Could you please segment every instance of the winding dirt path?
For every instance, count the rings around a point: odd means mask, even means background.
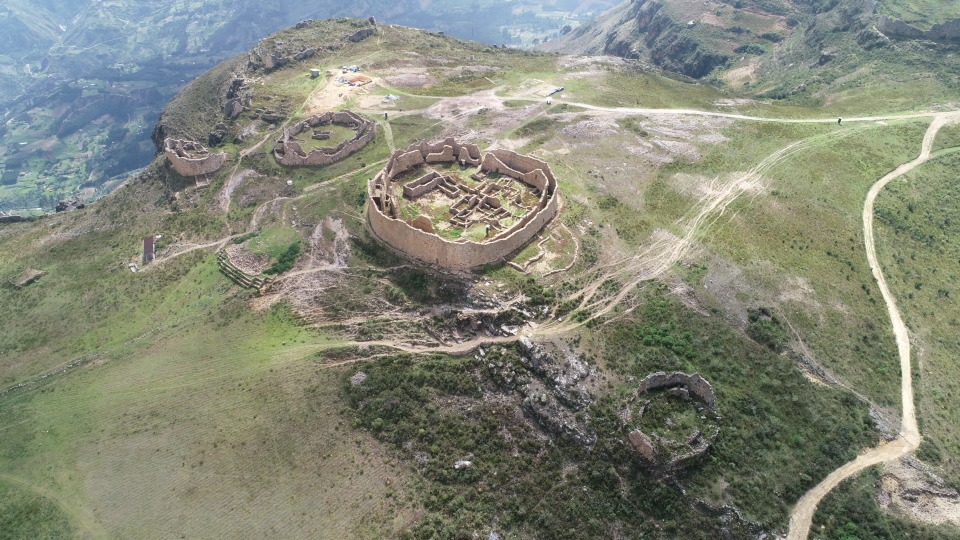
[[[646,108],[612,107],[601,106],[564,100],[555,100],[555,104],[565,104],[582,108],[589,110],[625,114],[652,115],[675,115],[713,117],[747,121],[795,124],[829,124],[837,122],[837,118],[784,118],[762,117],[741,114],[691,109],[668,109]],[[924,112],[874,116],[844,118],[842,122],[870,122],[928,118],[950,113]],[[513,101],[541,102],[541,99],[534,99],[522,97],[504,97]]]
[[[895,299],[888,286],[878,261],[873,224],[875,200],[886,185],[928,161],[935,138],[941,127],[952,122],[960,121],[960,112],[937,114],[926,132],[919,156],[914,160],[899,167],[875,183],[868,193],[863,211],[864,233],[867,257],[872,271],[886,303],[897,343],[901,366],[902,424],[898,438],[868,451],[834,471],[819,484],[806,493],[797,503],[791,516],[788,540],[805,540],[808,536],[815,511],[820,501],[841,482],[876,464],[895,460],[915,450],[922,440],[918,427],[914,401],[909,331],[897,307]]]

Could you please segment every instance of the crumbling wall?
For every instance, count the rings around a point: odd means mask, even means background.
[[[432,172],[416,180],[405,185],[403,190],[405,197],[413,199],[418,198],[435,189],[439,182],[441,175],[436,172]]]
[[[556,181],[547,163],[532,157],[523,155],[507,150],[494,150],[485,155],[480,168],[484,171],[502,174],[520,180],[540,190],[545,191],[549,185],[556,186]]]
[[[375,138],[376,132],[376,124],[350,111],[341,111],[337,112],[329,112],[311,117],[285,130],[282,138],[278,140],[274,148],[274,155],[277,161],[283,165],[290,166],[322,166],[338,162],[361,150]],[[356,130],[357,134],[353,139],[346,141],[334,147],[326,147],[315,149],[308,153],[304,152],[297,142],[293,138],[316,127],[332,123],[341,124]]]
[[[706,455],[719,434],[719,426],[709,426],[705,432],[697,430],[686,442],[686,451],[668,451],[671,447],[676,449],[678,445],[655,434],[648,434],[639,429],[632,429],[627,435],[627,441],[646,463],[655,469],[663,471],[673,471],[693,464]],[[709,416],[714,417],[716,402],[715,394],[711,384],[704,378],[698,374],[656,372],[646,377],[639,383],[634,399],[649,392],[666,389],[670,392],[678,392],[685,400],[691,396],[702,402]],[[632,413],[627,408],[622,419],[629,425]]]
[[[174,169],[181,175],[185,177],[191,177],[214,173],[222,167],[227,157],[225,153],[211,153],[199,143],[170,138],[165,138],[164,143],[164,152]]]
[[[715,407],[716,401],[715,394],[711,384],[699,374],[688,374],[680,372],[667,373],[663,372],[656,372],[643,379],[638,386],[637,393],[641,394],[660,389],[681,386],[686,387],[691,395],[697,398],[712,411]]]
[[[407,256],[446,268],[460,270],[475,268],[501,260],[526,245],[558,214],[559,206],[556,179],[545,162],[505,150],[494,150],[481,159],[479,148],[475,145],[462,145],[453,139],[449,138],[441,142],[432,144],[425,142],[394,154],[383,171],[370,182],[367,213],[370,230],[379,239]],[[390,208],[382,208],[390,191],[390,182],[393,178],[426,162],[427,156],[442,154],[452,162],[460,161],[460,156],[466,156],[475,165],[488,163],[492,172],[496,167],[499,173],[529,183],[542,191],[539,205],[515,226],[488,242],[480,243],[469,241],[452,242],[426,232],[390,215]],[[382,186],[382,192],[378,192],[376,186]]]
[[[474,144],[461,144],[451,137],[437,143],[432,144],[424,141],[418,145],[413,145],[405,151],[394,153],[385,169],[385,177],[390,180],[425,163],[457,162],[465,165],[476,166],[481,164],[481,153],[478,146]]]

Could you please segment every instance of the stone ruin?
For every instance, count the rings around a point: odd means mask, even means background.
[[[215,173],[224,165],[227,157],[226,153],[212,153],[199,143],[192,141],[180,140],[167,137],[164,141],[164,152],[173,167],[181,176],[192,177]]]
[[[668,472],[684,468],[696,462],[707,453],[719,434],[719,427],[714,424],[706,428],[706,432],[698,430],[683,441],[669,441],[655,434],[650,434],[630,425],[635,424],[633,416],[633,405],[644,396],[655,391],[665,391],[686,401],[697,400],[702,406],[703,419],[717,420],[716,411],[716,397],[712,386],[708,381],[698,374],[656,372],[646,377],[639,385],[628,407],[622,414],[624,425],[628,430],[627,441],[635,452],[649,465],[653,468]],[[638,414],[642,417],[646,404],[644,404]]]
[[[276,142],[273,153],[278,162],[286,166],[320,166],[327,165],[340,161],[361,150],[376,137],[376,124],[348,110],[336,112],[329,112],[311,117],[285,130],[281,139]],[[313,140],[328,140],[331,134],[321,128],[332,125],[340,125],[356,131],[355,137],[336,146],[318,148],[306,153],[296,138],[307,132]]]
[[[546,162],[506,150],[492,150],[483,156],[475,144],[462,144],[451,138],[432,144],[425,142],[394,153],[383,170],[369,182],[367,217],[369,228],[376,237],[403,254],[447,269],[466,270],[503,260],[530,242],[558,213],[559,201],[557,182]],[[429,216],[421,215],[404,219],[402,209],[425,197],[447,201],[449,216],[436,222]],[[440,227],[465,231],[473,227],[484,227],[485,237],[479,241],[466,239],[446,240],[436,232]],[[452,169],[458,165],[461,169],[476,168],[467,182]],[[424,168],[430,171],[418,177]]]

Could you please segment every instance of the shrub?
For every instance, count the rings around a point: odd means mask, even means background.
[[[283,273],[291,269],[294,265],[301,253],[301,246],[299,241],[296,241],[288,247],[286,251],[280,255],[277,262],[273,264],[270,268],[265,271],[266,274],[274,275]]]

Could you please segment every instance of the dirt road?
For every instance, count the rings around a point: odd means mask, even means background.
[[[918,158],[901,166],[881,179],[870,189],[863,209],[864,234],[868,261],[888,309],[896,340],[901,364],[902,392],[902,426],[898,439],[870,450],[833,472],[819,484],[806,493],[799,501],[792,512],[788,540],[803,540],[807,538],[817,506],[824,497],[845,479],[852,477],[870,466],[897,459],[915,450],[921,441],[916,418],[913,390],[909,332],[897,307],[895,299],[887,284],[879,264],[876,249],[873,223],[875,201],[884,187],[894,180],[906,174],[929,160],[933,143],[940,128],[949,123],[960,121],[960,112],[937,114],[926,132]]]

